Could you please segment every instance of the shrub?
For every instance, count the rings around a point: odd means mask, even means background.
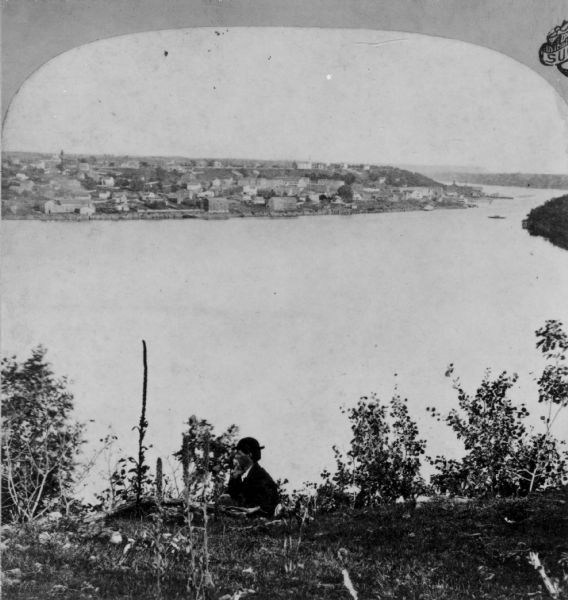
[[[552,437],[551,428],[559,413],[568,403],[568,370],[564,364],[568,338],[559,322],[550,320],[537,333],[537,346],[549,361],[538,380],[539,392],[538,402],[546,404],[546,416],[541,417],[545,424],[545,432],[537,435],[525,426],[525,419],[530,415],[525,405],[515,406],[507,395],[517,380],[517,375],[504,372],[493,380],[488,370],[475,395],[471,396],[464,390],[458,379],[454,379],[454,387],[457,391],[459,409],[452,409],[445,417],[434,408],[427,409],[434,417],[445,422],[464,443],[465,455],[461,460],[449,460],[441,456],[429,460],[439,472],[431,477],[432,484],[440,491],[454,494],[463,493],[473,496],[524,495],[535,490],[562,485],[568,473],[566,453],[561,447],[565,444]]]
[[[122,456],[117,460],[115,465],[108,475],[108,486],[101,491],[95,494],[96,502],[91,508],[94,510],[112,510],[120,503],[140,501],[138,494],[140,493],[140,497],[144,496],[151,495],[155,482],[148,465],[144,463],[144,468],[142,474],[142,478],[138,480],[138,462],[136,458],[132,456]]]
[[[192,497],[199,496],[208,501],[214,501],[223,491],[228,474],[232,467],[232,460],[239,430],[237,426],[232,425],[223,433],[216,435],[213,426],[206,419],[198,420],[196,416],[191,416],[187,423],[188,427],[182,437],[182,447],[174,456],[182,463],[184,476],[184,484],[191,488],[185,491]]]
[[[335,446],[336,472],[333,476],[325,471],[323,475],[325,482],[319,491],[322,503],[335,501],[341,504],[347,494],[351,494],[355,506],[372,506],[380,503],[393,502],[401,496],[406,499],[412,498],[421,491],[423,484],[420,474],[420,456],[424,453],[425,441],[418,438],[419,432],[416,424],[410,417],[406,400],[395,394],[389,404],[383,404],[374,393],[370,397],[362,397],[354,408],[343,410],[350,420],[352,433],[351,447],[344,458]]]
[[[59,501],[71,494],[77,455],[83,442],[84,425],[71,419],[73,407],[73,395],[67,390],[67,378],[56,378],[49,364],[45,359],[46,350],[40,346],[32,350],[31,357],[22,363],[17,362],[15,357],[2,360],[2,467],[2,520],[30,520],[55,507]]]
[[[457,381],[455,386],[458,392],[458,402],[460,410],[452,409],[444,418],[433,408],[427,408],[433,415],[447,424],[464,444],[466,455],[461,461],[447,461],[442,457],[438,457],[433,462],[440,471],[441,477],[432,476],[432,484],[444,491],[445,484],[454,489],[457,481],[464,492],[475,495],[505,493],[515,487],[515,478],[512,473],[515,458],[520,452],[526,431],[523,421],[529,414],[525,406],[515,407],[507,395],[508,391],[517,380],[517,376],[503,373],[492,381],[489,370],[475,394],[470,397]]]

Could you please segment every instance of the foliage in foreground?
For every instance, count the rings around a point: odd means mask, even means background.
[[[182,464],[184,482],[192,481],[188,492],[193,496],[199,495],[200,498],[209,502],[216,500],[223,491],[227,476],[232,467],[232,460],[239,430],[236,425],[232,425],[225,431],[219,434],[215,433],[214,426],[207,421],[192,415],[187,422],[187,428],[182,437],[182,447],[174,455]]]
[[[49,364],[45,358],[46,350],[40,346],[32,350],[31,357],[19,364],[14,357],[2,359],[2,449],[2,521],[33,519],[51,509],[54,505],[68,504],[73,491],[73,479],[78,454],[82,444],[84,426],[71,418],[73,407],[73,396],[67,389],[68,383],[65,378],[56,378]]]
[[[387,405],[374,396],[361,398],[356,407],[346,410],[354,434],[346,457],[336,451],[337,472],[321,485],[312,484],[315,496],[297,494],[287,516],[273,523],[230,519],[220,511],[211,524],[205,502],[216,497],[230,462],[236,427],[216,436],[210,423],[190,418],[180,456],[184,470],[183,511],[169,522],[166,507],[154,502],[157,512],[151,520],[140,518],[142,512],[130,513],[134,518],[87,524],[76,518],[54,524],[27,516],[27,526],[3,528],[3,550],[11,549],[5,560],[7,597],[42,598],[56,595],[65,598],[178,598],[235,600],[254,593],[260,597],[343,598],[357,590],[364,597],[442,599],[542,597],[539,576],[526,568],[528,558],[536,565],[535,552],[559,578],[567,555],[567,491],[514,500],[462,505],[439,499],[414,511],[411,505],[393,503],[399,497],[413,500],[425,488],[419,474],[425,443],[409,413],[406,401],[396,394]],[[550,431],[557,415],[568,403],[568,370],[565,365],[568,337],[559,322],[549,320],[537,333],[537,345],[549,362],[538,380],[540,401],[547,409],[544,434],[535,435],[524,426],[527,408],[514,406],[506,396],[517,376],[487,377],[472,398],[457,383],[459,408],[445,419],[466,444],[466,458],[451,465],[461,486],[466,471],[466,486],[455,490],[472,496],[517,494],[528,481],[528,492],[559,484],[566,471],[564,459]],[[35,380],[27,374],[22,388],[17,386],[20,366],[13,359],[5,398],[28,398],[32,418],[42,418],[41,403],[45,389],[53,389],[66,400],[59,425],[74,426],[78,436],[69,455],[67,487],[72,485],[74,460],[83,427],[68,420],[73,400],[66,395],[65,381],[55,381],[43,362],[44,351],[34,359],[49,376]],[[117,476],[125,478],[131,495],[141,488],[130,485],[135,478],[140,484],[140,456],[128,472],[125,467]],[[161,465],[160,461],[155,481],[157,497],[161,499]],[[53,499],[61,498],[64,478],[58,477]],[[146,426],[143,403],[140,429]],[[41,507],[44,512],[52,506],[51,500]]]
[[[453,409],[445,417],[433,407],[427,408],[434,417],[445,422],[464,443],[465,455],[460,461],[440,456],[431,461],[439,472],[432,476],[432,483],[438,491],[471,496],[501,496],[524,495],[536,490],[562,485],[568,479],[568,456],[563,447],[565,443],[553,438],[552,427],[560,411],[568,405],[568,369],[565,364],[568,347],[568,336],[558,321],[550,320],[536,332],[537,346],[548,361],[538,381],[538,402],[544,406],[546,414],[542,416],[545,428],[544,433],[533,433],[524,422],[529,413],[525,405],[516,406],[507,395],[517,380],[517,375],[508,375],[505,371],[493,380],[489,371],[474,395],[468,395],[457,378],[453,382],[458,394],[458,409]],[[451,375],[451,367],[446,374]]]
[[[370,397],[362,397],[355,407],[343,410],[351,423],[352,437],[350,448],[344,457],[335,446],[336,471],[334,475],[324,472],[325,485],[320,490],[320,496],[327,490],[334,490],[338,494],[346,497],[353,496],[355,506],[372,506],[382,503],[394,502],[398,497],[411,498],[417,495],[423,488],[423,482],[420,476],[420,457],[424,452],[426,442],[418,437],[419,433],[417,426],[410,416],[406,400],[395,394],[387,405],[373,393]]]
[[[539,490],[561,486],[568,481],[568,454],[563,447],[566,443],[553,437],[552,428],[558,415],[568,404],[568,368],[566,364],[568,337],[560,321],[548,320],[543,327],[536,331],[537,345],[547,362],[538,380],[538,403],[544,407],[544,431],[536,433],[525,422],[530,413],[524,404],[516,405],[508,395],[517,380],[517,375],[504,372],[493,378],[489,369],[474,395],[468,394],[458,379],[454,379],[454,387],[458,393],[458,407],[443,415],[434,408],[427,408],[435,418],[446,423],[464,444],[465,455],[459,459],[442,456],[427,460],[438,470],[431,478],[431,487],[426,486],[420,475],[420,458],[425,448],[425,441],[419,438],[418,426],[410,416],[406,402],[396,393],[387,405],[375,395],[361,398],[355,407],[343,410],[351,423],[352,437],[349,450],[344,457],[335,446],[336,473],[323,472],[323,484],[306,484],[315,494],[315,502],[321,509],[334,510],[343,505],[368,506],[392,502],[399,498],[410,499],[428,491],[473,497],[520,496]],[[452,364],[445,375],[450,377],[454,371]]]

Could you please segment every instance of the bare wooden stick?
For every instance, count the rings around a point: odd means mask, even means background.
[[[560,600],[560,590],[559,586],[552,581],[547,574],[541,562],[537,553],[530,552],[528,558],[529,563],[536,569],[540,576],[548,593],[555,600]]]
[[[202,500],[204,527],[202,552],[204,561],[203,570],[204,583],[207,588],[213,587],[213,580],[209,568],[208,526],[208,515],[206,498],[208,482],[209,482],[209,461],[210,445],[209,434],[207,434],[203,444],[204,460],[203,487],[203,493]]]
[[[352,582],[348,571],[346,567],[348,552],[345,548],[340,548],[337,553],[337,556],[342,568],[341,571],[343,576],[343,580],[344,586],[347,590],[353,600],[358,600],[358,594]]]
[[[190,437],[188,433],[184,433],[182,437],[182,456],[181,456],[183,472],[183,479],[184,485],[187,491],[189,488],[189,476],[190,454],[190,447],[189,445]]]
[[[343,568],[342,570],[344,585],[353,599],[354,600],[358,600],[358,595],[356,590],[355,589],[351,580],[348,572],[346,568]]]
[[[156,463],[156,492],[157,498],[159,503],[163,500],[163,470],[162,459],[158,456]]]
[[[146,342],[142,339],[143,351],[143,380],[142,409],[138,428],[139,436],[139,444],[138,459],[136,473],[136,504],[139,505],[142,493],[144,470],[145,455],[144,440],[145,435],[148,424],[146,417],[147,387],[148,372],[147,361],[147,353]]]

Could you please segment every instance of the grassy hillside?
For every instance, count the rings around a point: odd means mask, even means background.
[[[530,551],[538,553],[549,575],[560,579],[568,567],[568,491],[543,493],[526,499],[466,503],[440,499],[413,508],[400,504],[370,511],[351,511],[319,515],[301,525],[297,520],[266,522],[220,517],[208,524],[209,564],[213,585],[207,589],[207,597],[226,600],[248,597],[262,599],[353,599],[344,582],[346,572],[359,598],[383,598],[439,600],[547,598],[540,576],[527,560]],[[36,525],[20,529],[5,527],[3,547],[4,595],[6,599],[82,598],[155,600],[160,597],[169,600],[195,597],[185,589],[188,579],[200,569],[199,562],[194,570],[185,549],[187,529],[183,524],[164,526],[149,520],[121,520],[87,526],[78,522]],[[197,535],[203,537],[203,529],[196,528]]]

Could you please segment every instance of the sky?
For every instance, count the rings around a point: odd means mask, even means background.
[[[49,61],[26,81],[10,106],[4,127],[3,144],[6,150],[78,153],[281,159],[389,164],[464,165],[498,171],[568,173],[568,106],[547,82],[529,68],[497,52],[458,41],[406,33],[372,31],[277,28],[200,28],[141,33],[107,39],[76,48]]]

